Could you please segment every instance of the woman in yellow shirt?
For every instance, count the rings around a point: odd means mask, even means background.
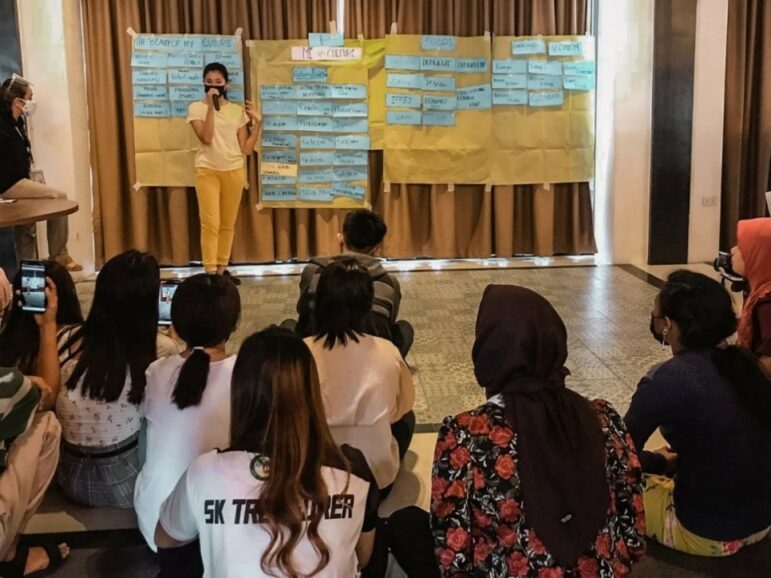
[[[201,224],[201,243],[203,263],[206,272],[229,275],[226,269],[230,256],[234,234],[234,227],[243,190],[247,184],[245,156],[251,154],[260,133],[261,118],[251,103],[247,101],[244,108],[227,100],[228,70],[221,63],[210,63],[204,68],[203,77],[206,97],[190,104],[187,119],[201,143],[195,162],[196,172],[195,180]],[[237,284],[241,283],[234,277],[230,277]]]

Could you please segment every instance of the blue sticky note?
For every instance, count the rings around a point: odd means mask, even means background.
[[[334,164],[335,154],[334,152],[325,152],[314,151],[310,152],[300,152],[300,166],[328,166]]]
[[[297,120],[297,125],[295,130],[299,132],[334,132],[335,128],[335,123],[334,119],[327,117],[299,117]]]
[[[451,92],[455,90],[456,84],[456,80],[454,77],[440,76],[424,76],[422,84],[422,90],[429,91],[436,91]]]
[[[344,38],[342,33],[333,34],[325,33],[308,33],[308,46],[313,47],[342,47],[344,44]]]
[[[219,63],[225,66],[231,73],[233,69],[243,69],[242,59],[239,54],[225,54],[207,53],[204,57],[205,64],[209,64],[213,62]]]
[[[161,118],[170,116],[170,104],[167,102],[160,103],[148,102],[134,102],[134,116],[139,117]]]
[[[536,90],[557,90],[562,88],[562,81],[560,77],[546,76],[528,76],[528,88]]]
[[[340,136],[337,136],[335,140],[335,145],[337,149],[356,150],[364,150],[366,151],[370,149],[370,140],[369,136],[363,135],[344,135]]]
[[[420,71],[420,57],[416,56],[402,55],[385,55],[385,68],[391,70],[391,69],[398,70],[409,70]]]
[[[153,50],[170,52],[200,52],[202,44],[202,37],[194,35],[168,35],[140,34],[133,40],[133,46],[134,50]]]
[[[527,60],[493,60],[493,74],[523,74],[527,72]]]
[[[547,74],[547,66],[548,62],[545,60],[529,60],[528,63],[528,74]]]
[[[439,110],[444,111],[451,110],[455,110],[457,102],[456,97],[427,95],[424,98],[424,104],[423,106],[424,110]]]
[[[296,101],[288,100],[266,100],[262,102],[262,115],[289,115],[291,116],[296,114],[298,109],[298,104]]]
[[[263,119],[262,128],[265,131],[278,131],[289,132],[298,130],[298,119],[293,117],[267,117]]]
[[[297,104],[296,113],[300,116],[328,116],[332,114],[332,106],[331,102],[323,101],[312,101],[308,102],[300,102]]]
[[[563,87],[567,90],[577,90],[579,91],[594,90],[595,86],[595,80],[593,76],[586,77],[574,76],[565,76],[563,79]]]
[[[458,89],[457,94],[457,110],[472,110],[489,109],[491,106],[491,88],[489,84],[484,84]]]
[[[335,121],[335,132],[350,133],[367,133],[369,130],[368,120],[366,118],[360,119],[337,118]]]
[[[489,65],[489,60],[486,58],[457,58],[455,65],[455,71],[458,73],[483,73],[488,71]]]
[[[564,102],[564,93],[561,91],[556,91],[532,92],[529,93],[529,107],[561,107]]]
[[[388,107],[403,108],[421,108],[421,95],[398,93],[388,93],[386,96],[386,104]]]
[[[326,99],[331,98],[331,89],[330,85],[318,84],[320,85],[299,85],[295,87],[295,98],[304,100],[313,99]]]
[[[244,74],[242,70],[233,70],[229,72],[229,83],[233,85],[244,85]]]
[[[168,53],[152,52],[132,52],[131,67],[165,68],[168,64]]]
[[[455,72],[455,59],[451,57],[435,56],[423,56],[420,60],[420,67],[421,71],[448,72]]]
[[[524,74],[517,74],[515,75],[493,75],[492,80],[492,89],[523,89],[527,88],[527,76]]]
[[[365,167],[336,167],[334,170],[334,182],[350,182],[367,181],[368,177],[368,169]]]
[[[186,118],[188,113],[189,103],[187,102],[172,101],[170,109],[171,116],[175,118]]]
[[[333,190],[333,194],[337,196],[343,196],[356,199],[363,200],[366,193],[366,187],[349,183],[342,182],[334,183]]]
[[[456,46],[456,39],[454,36],[440,35],[423,35],[421,38],[421,50],[432,51],[432,50],[447,51],[454,51]]]
[[[326,68],[320,67],[293,67],[293,82],[328,82],[328,72]]]
[[[203,83],[201,72],[197,70],[183,69],[170,69],[168,72],[168,84],[191,84],[202,85]]]
[[[520,106],[528,104],[528,92],[525,90],[493,90],[492,95],[492,102],[493,106]]]
[[[595,74],[596,66],[594,61],[576,61],[572,62],[563,62],[563,71],[565,76],[594,76]]]
[[[134,100],[168,100],[168,89],[166,85],[135,85],[133,88],[133,96]]]
[[[422,75],[416,74],[404,74],[388,73],[387,78],[387,87],[392,88],[419,89],[422,89],[423,79]]]
[[[201,51],[205,52],[220,53],[236,53],[239,49],[239,41],[233,36],[217,36],[203,35],[201,38]]]
[[[415,111],[408,111],[388,110],[386,116],[386,123],[390,125],[406,125],[415,126],[420,125],[422,116],[421,112]]]
[[[204,66],[204,56],[199,53],[168,53],[167,67],[186,68],[193,68],[202,69]],[[203,81],[203,76],[201,73],[201,81]]]
[[[299,199],[308,202],[333,202],[333,193],[331,188],[327,187],[322,188],[320,187],[300,187],[299,192]]]
[[[244,102],[245,98],[244,90],[241,88],[233,87],[227,91],[227,97],[229,101],[234,102]]]
[[[341,104],[332,106],[332,115],[335,117],[362,117],[366,118],[368,115],[368,105],[365,101],[364,103]]]
[[[556,61],[548,61],[546,67],[545,74],[551,76],[561,76],[563,73],[563,67],[562,62]]]
[[[267,162],[280,163],[293,164],[297,164],[297,153],[293,150],[265,150],[267,151],[262,151],[261,156],[262,161]]]
[[[295,87],[291,85],[263,85],[259,87],[260,91],[260,98],[263,100],[283,100],[295,98]]]
[[[297,181],[296,177],[291,176],[277,175],[270,175],[264,174],[260,176],[260,180],[261,184],[266,185],[279,185],[296,184]]]
[[[302,169],[300,171],[299,179],[301,183],[311,184],[320,183],[332,182],[334,173],[332,168],[327,168],[323,169],[312,169],[308,170]]]
[[[202,85],[200,86],[173,86],[169,87],[169,99],[176,101],[183,101],[190,102],[204,98],[204,90]]]
[[[279,202],[292,201],[296,200],[296,188],[262,188],[260,191],[260,200],[263,202]]]
[[[167,74],[166,70],[144,69],[136,69],[132,71],[132,84],[167,84]]]
[[[367,96],[367,86],[364,84],[331,84],[331,98],[336,99],[365,99]]]
[[[362,165],[366,166],[368,163],[368,153],[365,151],[349,151],[345,152],[338,152],[334,153],[334,160],[333,164],[336,166],[358,166]]]
[[[576,40],[577,41],[555,41],[549,42],[548,51],[549,56],[582,56],[582,46],[581,42]]]
[[[512,55],[546,54],[545,41],[541,38],[521,38],[512,41]]]
[[[422,124],[428,126],[455,126],[455,112],[424,112],[422,118]]]
[[[300,149],[335,149],[335,137],[331,136],[326,136],[317,135],[313,136],[300,136]]]
[[[267,134],[263,133],[261,137],[261,147],[293,148],[296,146],[296,141],[297,137],[295,135],[287,134]]]

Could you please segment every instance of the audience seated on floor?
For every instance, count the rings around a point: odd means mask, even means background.
[[[337,444],[350,444],[364,453],[380,489],[388,492],[398,473],[400,462],[409,447],[415,427],[415,417],[412,411],[415,397],[415,390],[410,371],[396,347],[385,339],[364,333],[366,320],[372,305],[374,288],[366,269],[354,257],[333,262],[325,267],[319,278],[314,313],[316,335],[304,338],[317,364],[327,420]]]
[[[375,255],[379,253],[387,230],[386,224],[380,216],[366,209],[351,211],[345,218],[342,234],[337,234],[342,254],[331,257],[314,257],[302,272],[300,283],[300,296],[297,306],[299,317],[295,330],[303,337],[315,334],[314,311],[320,276],[326,265],[340,260],[354,258],[365,268],[374,285],[374,299],[365,327],[366,332],[393,341],[405,359],[414,340],[414,330],[406,320],[397,320],[401,299],[401,292],[398,280],[384,269],[380,260]],[[294,326],[294,321],[287,321],[284,326]]]
[[[651,330],[656,338],[671,347],[674,357],[640,382],[625,419],[636,446],[641,448],[658,427],[669,445],[655,452],[642,452],[641,459],[644,472],[644,500],[648,536],[673,549],[700,556],[727,556],[768,536],[771,525],[771,384],[765,377],[756,358],[747,350],[727,345],[726,341],[736,330],[736,320],[730,297],[717,281],[693,272],[679,271],[672,273],[656,298],[652,315]]]
[[[4,578],[18,578],[57,566],[70,554],[67,544],[47,544],[42,547],[29,547],[19,543],[20,536],[42,501],[46,490],[52,481],[58,463],[61,428],[53,412],[40,410],[40,400],[50,394],[50,389],[41,378],[26,378],[16,369],[0,367],[0,575]]]
[[[348,446],[337,447],[327,425],[313,356],[301,339],[290,331],[273,327],[252,335],[242,344],[233,372],[230,432],[231,444],[226,451],[211,451],[195,459],[164,504],[156,532],[163,576],[199,576],[194,567],[199,550],[198,541],[205,576],[289,576],[356,577],[358,566],[367,565],[372,547],[377,519],[378,490],[361,452]]]
[[[182,475],[195,458],[216,448],[225,448],[229,445],[231,399],[230,386],[235,357],[226,354],[226,343],[235,329],[240,315],[240,296],[237,288],[225,275],[199,274],[186,279],[178,288],[172,300],[171,311],[172,322],[177,334],[187,345],[185,352],[156,361],[148,369],[144,404],[147,427],[147,451],[145,463],[137,480],[134,501],[140,530],[149,546],[155,551],[154,535],[162,503],[172,491]]]
[[[97,277],[93,301],[87,318],[83,324],[71,328],[62,334],[58,346],[50,344],[48,353],[61,364],[61,385],[56,398],[56,411],[63,428],[62,454],[57,480],[65,495],[76,502],[88,506],[132,507],[134,485],[141,466],[138,443],[146,381],[145,372],[152,361],[175,352],[178,348],[172,339],[158,333],[158,295],[161,274],[156,259],[145,253],[129,251],[107,261]]]

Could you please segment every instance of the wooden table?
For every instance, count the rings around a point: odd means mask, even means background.
[[[4,203],[0,204],[0,228],[27,224],[47,220],[51,218],[72,214],[78,210],[79,206],[77,202],[67,199],[19,199],[9,204]]]

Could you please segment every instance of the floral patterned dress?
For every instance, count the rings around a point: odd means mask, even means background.
[[[528,522],[526,502],[517,470],[517,436],[506,420],[502,406],[492,401],[474,410],[446,418],[440,430],[435,452],[432,479],[431,521],[436,555],[441,576],[505,578],[515,576],[528,576],[540,578],[581,577],[615,577],[627,575],[633,563],[642,557],[645,547],[645,528],[640,465],[633,443],[620,416],[606,401],[598,400],[593,402],[599,414],[606,441],[606,469],[611,498],[605,525],[572,569],[559,566]]]

